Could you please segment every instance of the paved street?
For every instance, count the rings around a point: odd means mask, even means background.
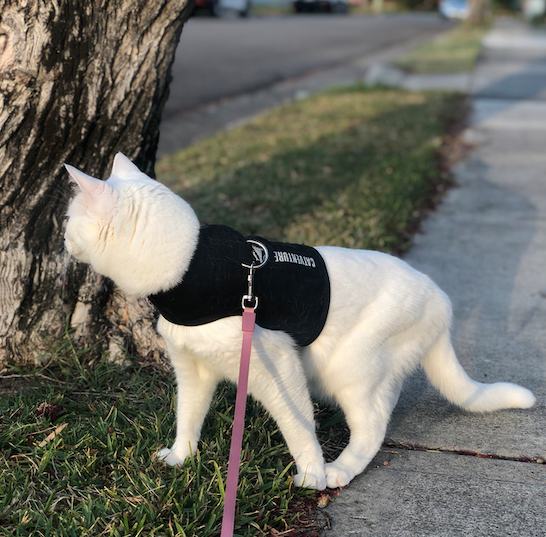
[[[221,19],[194,17],[189,20],[184,29],[173,67],[173,80],[170,87],[171,95],[165,109],[166,117],[170,118],[179,113],[216,100],[254,91],[314,70],[334,67],[423,35],[429,36],[451,26],[435,14],[407,15],[375,16],[343,16],[299,15],[280,17],[237,19]]]
[[[350,16],[306,15],[226,20],[196,17],[189,20],[183,31],[173,68],[173,79],[162,120],[159,156],[175,151],[197,140],[229,127],[236,121],[256,114],[293,97],[299,91],[314,91],[338,81],[359,79],[371,63],[380,59],[389,59],[453,26],[434,13],[379,16]]]

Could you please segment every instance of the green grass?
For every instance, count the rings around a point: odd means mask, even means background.
[[[154,365],[118,366],[103,359],[87,363],[85,359],[65,350],[56,354],[54,365],[20,374],[25,387],[16,393],[3,393],[0,404],[0,535],[111,536],[199,536],[218,535],[221,519],[235,391],[224,384],[218,391],[203,430],[203,441],[197,454],[184,468],[170,468],[152,461],[157,449],[174,438],[174,378]],[[283,529],[298,517],[287,508],[295,493],[290,477],[292,462],[275,424],[256,404],[249,401],[246,433],[239,493],[236,535],[265,535],[269,527]],[[43,402],[62,408],[58,416],[37,415]],[[47,439],[56,428],[62,429],[56,437]],[[310,493],[298,492],[301,499]],[[71,348],[66,338],[64,347]]]
[[[204,426],[199,451],[183,468],[168,468],[153,461],[155,451],[174,440],[174,377],[158,365],[129,359],[126,365],[116,365],[73,346],[68,334],[52,348],[49,363],[30,370],[7,369],[0,378],[0,535],[39,536],[218,536],[234,403],[234,388],[221,385]],[[239,129],[215,137],[163,160],[157,165],[158,178],[173,187],[193,205],[202,221],[230,224],[245,233],[257,233],[270,238],[400,251],[409,245],[410,235],[434,192],[441,174],[438,152],[446,139],[446,126],[457,110],[461,97],[450,94],[419,93],[355,87],[333,91],[276,110]],[[258,404],[248,401],[235,535],[258,536],[310,524],[300,513],[308,510],[316,497],[308,491],[294,490],[292,461],[275,423]],[[341,414],[320,409],[321,443],[329,460],[337,454],[346,435]],[[40,412],[41,403],[58,406],[57,415]],[[312,534],[311,529],[284,534],[288,537]],[[64,425],[54,438],[50,434]]]
[[[481,42],[487,28],[483,27],[472,27],[461,23],[453,30],[425,44],[410,52],[394,63],[399,67],[413,73],[447,73],[471,71],[474,67],[481,49]]]
[[[461,97],[451,94],[429,94],[357,87],[324,93],[276,110],[235,131],[221,134],[160,161],[157,167],[158,179],[169,185],[193,206],[202,222],[229,224],[245,234],[258,234],[269,238],[297,242],[399,251],[409,245],[406,230],[412,227],[433,190],[438,176],[438,151],[444,139],[446,125]]]

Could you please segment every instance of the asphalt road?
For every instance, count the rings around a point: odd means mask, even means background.
[[[164,110],[159,154],[170,152],[199,137],[199,127],[203,118],[195,118],[187,130],[181,124],[195,111],[222,100],[265,90],[283,82],[338,68],[356,60],[377,55],[389,49],[403,50],[405,44],[414,45],[417,40],[429,38],[449,28],[453,24],[441,19],[436,13],[368,16],[353,16],[318,14],[277,17],[251,17],[244,19],[219,19],[200,17],[192,17],[184,28],[173,66],[169,99]],[[247,113],[243,105],[239,113]],[[192,129],[191,137],[186,134]],[[210,135],[211,129],[204,134]]]
[[[184,29],[173,67],[173,80],[171,84],[171,96],[166,106],[165,113],[170,116],[222,98],[249,92],[271,85],[284,79],[299,76],[310,71],[331,67],[409,40],[424,33],[429,34],[444,30],[451,25],[435,14],[405,14],[385,16],[298,15],[272,18],[218,19],[199,17],[190,18]]]

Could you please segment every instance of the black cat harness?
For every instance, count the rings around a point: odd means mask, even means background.
[[[325,262],[317,250],[308,246],[270,241],[256,236],[245,238],[234,229],[219,225],[210,225],[201,227],[197,246],[187,272],[177,287],[148,297],[164,318],[175,324],[189,326],[203,325],[228,316],[240,316],[242,311],[241,298],[247,286],[249,270],[251,266],[257,270],[251,270],[253,293],[259,300],[259,306],[256,310],[256,323],[263,328],[283,331],[291,335],[298,346],[307,346],[319,336],[325,324],[330,302],[330,284]]]

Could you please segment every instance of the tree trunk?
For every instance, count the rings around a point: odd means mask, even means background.
[[[470,12],[467,21],[468,24],[478,26],[485,24],[490,21],[492,15],[491,10],[491,4],[490,0],[470,0]]]
[[[126,300],[110,283],[84,266],[69,260],[63,248],[63,222],[70,191],[63,162],[70,163],[97,177],[105,177],[109,172],[115,152],[122,151],[152,177],[161,113],[167,97],[171,65],[183,25],[191,11],[187,0],[0,0],[0,362],[32,363],[49,351],[50,341],[61,335],[70,317],[83,344],[105,341],[105,333],[115,324],[117,332],[112,334],[111,342],[144,354],[157,342],[152,330],[152,310],[145,301]]]

